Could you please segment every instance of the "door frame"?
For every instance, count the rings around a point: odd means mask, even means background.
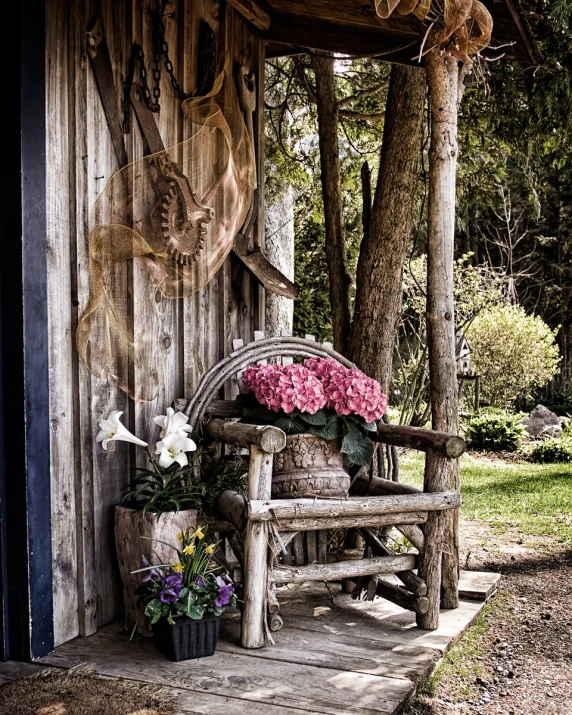
[[[5,118],[10,125],[3,141],[6,166],[4,190],[1,194],[0,327],[1,385],[4,413],[0,415],[0,449],[3,438],[5,449],[0,464],[0,567],[2,591],[2,653],[2,659],[31,660],[45,655],[53,649],[53,608],[50,487],[49,392],[46,212],[46,81],[45,4],[24,0],[8,10],[7,25],[17,46],[16,58],[5,75],[9,100]]]

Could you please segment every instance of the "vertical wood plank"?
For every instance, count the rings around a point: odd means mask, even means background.
[[[123,608],[122,593],[114,543],[114,507],[120,503],[122,490],[129,478],[130,459],[127,445],[117,443],[106,453],[95,441],[92,431],[91,444],[93,460],[95,581],[97,589],[97,626],[102,625],[120,617]],[[87,102],[86,125],[82,129],[87,132],[87,172],[86,211],[88,215],[93,209],[96,200],[113,174],[119,169],[92,71],[87,67]],[[114,70],[116,88],[123,74],[119,59],[125,56],[125,46],[129,41],[126,30],[130,25],[130,13],[125,1],[117,2],[106,1],[101,3],[100,14],[106,36]],[[92,429],[113,410],[122,410],[127,427],[133,431],[134,427],[129,420],[129,399],[113,382],[91,377],[91,403]],[[115,267],[118,285],[124,285],[128,276],[128,266]],[[126,295],[118,289],[112,299],[127,300]],[[93,341],[104,339],[96,329],[92,334]],[[78,28],[79,35],[85,28]],[[95,3],[92,12],[97,9]]]
[[[307,553],[307,564],[317,563],[318,561],[317,540],[317,536],[315,531],[309,531],[305,533]]]
[[[67,131],[61,131],[62,126],[67,126],[69,119],[68,72],[68,28],[67,3],[63,0],[50,0],[48,6],[46,36],[47,70],[47,129],[49,140],[46,147],[47,171],[46,199],[47,217],[47,272],[50,394],[50,428],[52,529],[53,589],[54,608],[53,621],[55,647],[79,634],[78,615],[77,562],[75,542],[76,523],[74,405],[72,359],[73,344],[71,292],[71,239],[69,207],[71,201],[69,179],[70,138]]]
[[[153,445],[158,436],[158,431],[152,421],[157,414],[165,414],[165,410],[180,392],[179,381],[179,300],[164,297],[155,287],[144,259],[136,258],[133,262],[133,308],[134,336],[140,336],[145,342],[144,361],[133,366],[134,393],[155,397],[150,401],[133,403],[135,433]],[[154,115],[164,146],[169,149],[172,161],[180,160],[177,150],[181,137],[182,113],[179,99],[171,85],[169,77],[163,68],[161,75],[160,111]],[[149,2],[133,3],[133,41],[142,44],[148,67],[153,56],[153,25]],[[178,24],[182,11],[177,4],[172,15],[163,16],[166,40],[176,77],[179,71]],[[144,142],[136,125],[131,134],[133,161],[144,157]],[[135,454],[136,466],[145,466],[147,460],[143,450],[136,449]]]
[[[184,395],[192,395],[203,373],[222,357],[223,333],[227,326],[225,307],[222,302],[224,291],[224,269],[205,287],[182,300],[182,345],[183,349],[182,362]],[[217,39],[217,53],[221,52],[221,46],[218,10],[218,3],[213,0],[185,0],[182,4],[184,23],[182,45],[179,52],[183,55],[182,67],[179,75],[186,92],[195,91],[197,84],[198,58],[196,49],[201,19],[210,24]],[[188,136],[191,124],[185,118],[182,128],[181,140]],[[192,187],[200,185],[200,176],[189,173]],[[207,157],[206,161],[216,162],[216,157]],[[189,167],[184,167],[185,173],[189,172]]]
[[[90,70],[85,50],[85,29],[91,18],[92,9],[90,1],[84,4],[72,3],[70,10],[70,40],[69,57],[70,79],[70,126],[73,133],[73,142],[75,161],[70,161],[70,181],[76,192],[70,202],[71,241],[72,303],[75,307],[74,322],[74,337],[78,319],[87,304],[89,292],[89,257],[88,244],[89,222],[90,160],[88,152],[89,139],[87,122],[88,106],[88,74]],[[95,559],[95,542],[93,466],[93,432],[96,422],[92,421],[92,383],[91,376],[85,365],[79,363],[77,352],[74,348],[73,355],[74,416],[77,449],[75,463],[76,505],[76,540],[78,559],[78,582],[79,634],[86,636],[95,632],[97,627],[96,616],[97,594]]]
[[[319,530],[318,533],[318,563],[324,564],[327,563],[328,532],[327,530]]]
[[[296,565],[305,565],[304,550],[304,533],[299,531],[294,538],[293,543],[293,548],[295,560]]]

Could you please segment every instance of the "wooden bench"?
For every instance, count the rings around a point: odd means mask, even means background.
[[[415,572],[420,554],[440,567],[440,555],[446,545],[439,543],[426,543],[422,528],[430,513],[440,514],[460,506],[459,491],[429,492],[372,475],[363,467],[353,480],[352,496],[342,499],[271,499],[271,489],[274,455],[286,447],[286,434],[277,428],[227,420],[243,416],[240,406],[236,401],[216,399],[223,385],[250,364],[274,358],[313,357],[331,357],[349,368],[354,365],[330,347],[305,338],[283,336],[279,338],[262,338],[236,350],[205,373],[193,397],[177,401],[176,406],[187,414],[194,431],[202,424],[206,434],[216,441],[248,448],[249,458],[247,497],[227,490],[220,497],[216,507],[227,523],[217,527],[225,536],[242,567],[243,603],[241,644],[246,648],[258,648],[264,645],[271,629],[281,626],[275,588],[281,584],[351,579],[363,587],[365,578],[369,594],[382,596],[418,614],[418,624],[434,629],[438,626],[439,593],[428,594],[427,585]],[[423,429],[379,422],[376,440],[383,444],[439,453],[448,459],[456,459],[465,451],[465,443],[460,437]],[[365,558],[353,558],[327,563],[327,534],[330,529],[356,529],[366,542]],[[417,552],[394,554],[376,535],[373,528],[393,526],[399,529]],[[310,534],[307,563],[300,565],[300,558],[293,558],[285,543],[294,539],[294,556],[301,551],[300,534]],[[403,586],[380,579],[380,574],[395,574]],[[431,609],[438,616],[428,625],[421,617]]]

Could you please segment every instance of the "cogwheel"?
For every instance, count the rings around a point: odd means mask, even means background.
[[[163,201],[162,222],[163,234],[166,240],[167,250],[173,261],[181,265],[189,265],[196,261],[204,246],[207,230],[205,225],[210,219],[210,214],[197,204],[198,211],[193,211],[187,207],[183,198],[177,188],[172,188],[164,197]]]

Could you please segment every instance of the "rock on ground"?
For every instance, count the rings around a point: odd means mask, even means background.
[[[522,423],[525,427],[528,433],[533,437],[539,436],[546,427],[555,426],[562,430],[560,421],[558,416],[543,405],[539,404],[534,409],[527,418],[522,419]]]

